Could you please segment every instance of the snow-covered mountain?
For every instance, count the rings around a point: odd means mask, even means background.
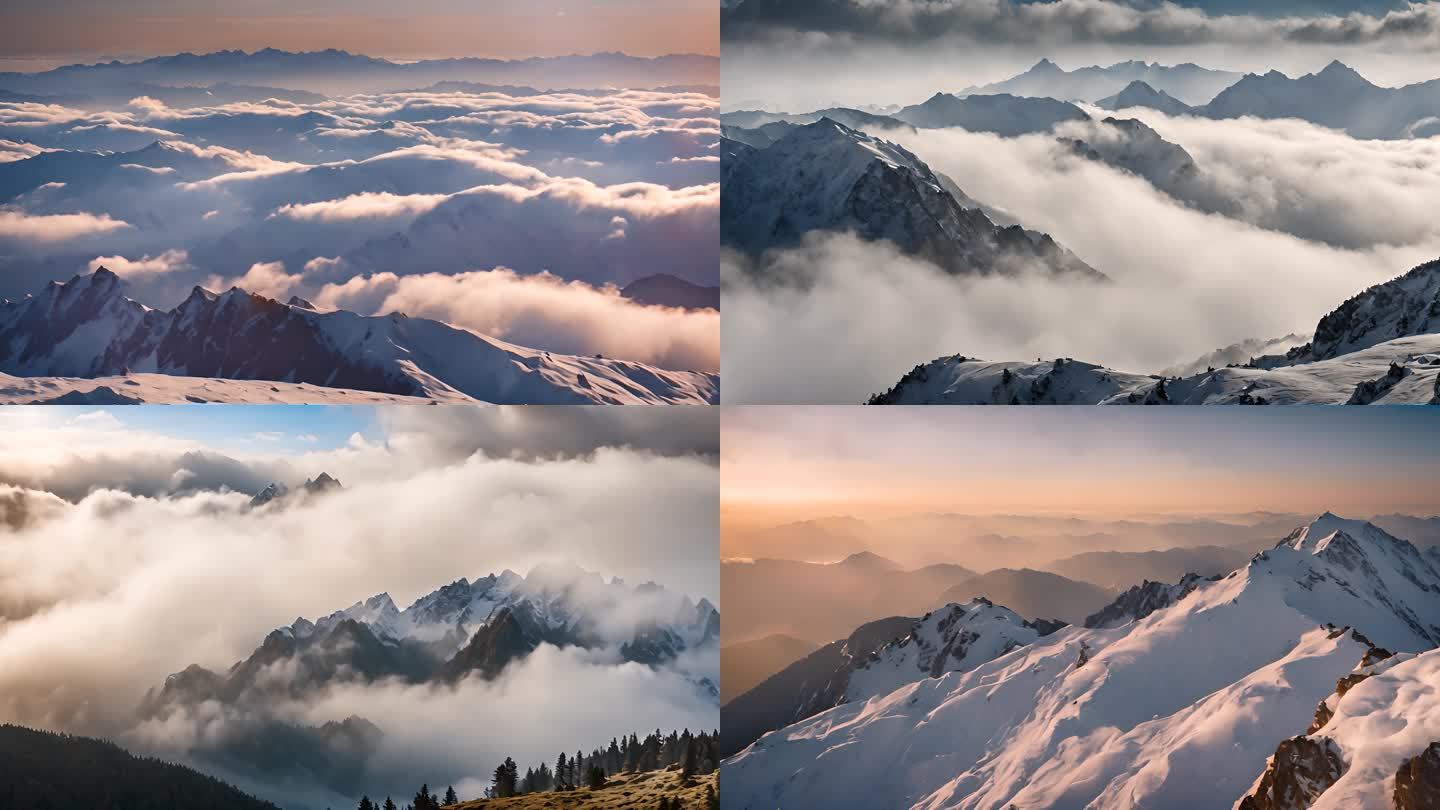
[[[276,501],[284,501],[292,492],[285,484],[278,482],[272,482],[252,497],[248,505],[252,508],[257,508]],[[309,495],[317,495],[343,488],[339,481],[325,472],[321,472],[317,477],[305,481],[300,490]]]
[[[1281,741],[1251,791],[1235,806],[1241,810],[1339,810],[1343,808],[1395,808],[1405,810],[1433,807],[1440,794],[1440,678],[1440,649],[1416,655],[1377,652],[1336,682],[1335,692],[1317,706],[1314,720],[1303,734]]]
[[[41,294],[15,302],[0,302],[0,372],[21,376],[60,377],[99,377],[143,373],[295,383],[449,400],[457,395],[487,402],[540,404],[713,403],[718,395],[718,374],[673,372],[634,362],[564,355],[521,347],[437,321],[410,317],[398,312],[385,316],[363,316],[347,311],[318,312],[299,298],[285,304],[235,288],[219,295],[196,286],[186,300],[170,311],[149,308],[125,296],[119,277],[104,267],[65,283],[51,282]]]
[[[927,615],[914,625],[909,635],[882,647],[870,659],[860,662],[850,674],[845,696],[845,702],[864,701],[883,695],[921,678],[938,678],[950,672],[965,672],[1051,633],[1064,625],[1058,622],[1030,622],[1012,611],[981,597],[962,605],[951,603]]]
[[[722,150],[721,234],[726,243],[755,255],[769,248],[796,243],[804,234],[814,231],[852,231],[866,239],[892,241],[901,251],[929,259],[951,273],[990,273],[1038,265],[1052,272],[1073,273],[1098,280],[1104,277],[1046,235],[1029,232],[1019,226],[999,227],[980,207],[964,207],[955,194],[958,189],[905,148],[825,118],[811,124],[795,127],[764,148],[749,147]]]
[[[1399,338],[1440,332],[1440,259],[1417,266],[1400,277],[1364,290],[1321,318],[1310,343],[1286,353],[1286,362],[1295,363],[1334,358]]]
[[[1298,118],[1327,127],[1344,130],[1354,137],[1390,139],[1423,138],[1440,133],[1440,79],[1394,88],[1380,87],[1368,81],[1352,68],[1337,60],[1320,71],[1293,79],[1274,69],[1263,75],[1248,74],[1220,93],[1200,110],[1201,114],[1215,118],[1250,116],[1262,118]]]
[[[1210,368],[1181,377],[1129,373],[1067,358],[1036,362],[989,362],[956,354],[913,367],[894,387],[871,398],[873,404],[1440,404],[1440,259],[1420,265],[1399,278],[1365,290],[1319,320],[1312,341],[1280,355],[1254,357],[1244,365]]]
[[[705,598],[697,602],[651,583],[633,586],[570,566],[541,566],[524,576],[508,570],[472,581],[462,578],[420,597],[401,610],[388,593],[380,593],[313,620],[301,617],[271,632],[252,655],[221,674],[192,665],[146,696],[141,713],[154,717],[210,699],[233,704],[263,701],[277,692],[294,696],[340,681],[396,677],[410,682],[455,681],[475,673],[490,679],[543,644],[613,649],[619,658],[651,666],[667,665],[685,652],[719,645],[719,611]],[[697,686],[713,693],[714,685],[697,676]]]
[[[1440,643],[1440,572],[1410,544],[1367,524],[1326,513],[1221,580],[1199,583],[1189,595],[1138,620],[1107,628],[1064,628],[965,672],[915,680],[867,700],[850,702],[762,737],[726,763],[721,775],[729,807],[839,808],[880,806],[921,808],[1096,807],[1212,808],[1237,802],[1255,785],[1277,745],[1313,721],[1317,705],[1335,690],[1337,680],[1388,654],[1426,651]],[[1357,698],[1357,710],[1375,711],[1377,704]]]
[[[1122,92],[1131,84],[1139,82],[1191,105],[1204,104],[1240,78],[1242,74],[1204,68],[1191,63],[1171,66],[1132,60],[1107,66],[1091,66],[1065,71],[1049,59],[1043,59],[1026,72],[1001,82],[965,89],[963,95],[1009,93],[1021,96],[1046,96],[1058,99],[1096,101]]]
[[[1173,116],[1194,114],[1195,108],[1181,101],[1168,93],[1154,88],[1142,80],[1137,79],[1129,84],[1117,94],[1100,99],[1095,102],[1098,107],[1111,110],[1121,110],[1133,107],[1142,107],[1155,109]]]
[[[893,617],[863,624],[846,638],[820,648],[727,703],[722,709],[722,755],[734,754],[767,732],[812,716],[838,705],[867,700],[918,678],[938,677],[948,672],[966,671],[1059,629],[1065,623],[1045,620],[1030,621],[981,597],[962,604],[951,603],[918,619]]]

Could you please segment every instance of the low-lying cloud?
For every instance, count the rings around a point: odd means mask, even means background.
[[[457,409],[387,411],[378,440],[356,438],[346,447],[296,455],[227,454],[177,439],[72,422],[49,429],[31,422],[31,439],[8,437],[0,487],[0,706],[0,720],[109,737],[142,750],[187,758],[200,747],[196,734],[221,728],[141,726],[135,710],[145,692],[193,662],[220,672],[251,653],[269,631],[302,616],[314,618],[384,591],[401,605],[454,579],[563,562],[637,583],[653,580],[693,597],[717,597],[718,469],[712,453],[718,442],[716,420],[646,409],[620,416],[583,409]],[[358,714],[378,724],[387,735],[373,767],[382,788],[470,777],[480,783],[503,755],[551,757],[562,748],[599,745],[622,731],[715,724],[715,709],[679,672],[621,665],[605,653],[548,649],[493,684],[465,681],[456,690],[385,683],[333,689],[310,702],[277,709],[289,719],[317,724]],[[248,510],[249,490],[234,491],[192,469],[197,457],[227,457],[259,480],[272,476],[292,485],[323,470],[341,478],[345,489],[257,510]],[[478,731],[475,712],[532,719],[509,740]],[[63,434],[64,452],[52,445]]]
[[[956,279],[883,243],[867,244],[845,235],[814,236],[798,249],[775,252],[755,261],[730,253],[722,261],[725,318],[722,325],[729,402],[856,402],[891,386],[913,366],[951,353],[996,360],[1071,357],[1128,371],[1153,372],[1242,340],[1310,332],[1320,316],[1363,288],[1396,276],[1440,252],[1440,240],[1419,232],[1403,247],[1389,247],[1378,237],[1394,225],[1367,216],[1375,248],[1340,249],[1188,208],[1132,175],[1058,149],[1051,135],[1007,139],[957,130],[887,131],[973,197],[1016,215],[1027,227],[1045,231],[1116,282],[1106,286],[1028,275]],[[1379,180],[1357,185],[1344,205],[1359,207],[1371,192],[1400,204],[1414,191],[1404,183]],[[1344,183],[1321,170],[1313,181],[1340,196]],[[1304,175],[1288,174],[1295,194],[1303,193]],[[1256,179],[1247,188],[1258,198]]]
[[[96,214],[85,212],[65,214],[32,214],[18,210],[0,210],[0,239],[10,239],[26,242],[48,244],[81,238],[92,237],[132,227],[129,223],[115,219],[107,214]]]

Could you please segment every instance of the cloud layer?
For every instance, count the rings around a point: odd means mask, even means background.
[[[1440,253],[1440,236],[1422,214],[1431,189],[1404,169],[1430,159],[1431,145],[1367,144],[1296,122],[1204,122],[1156,118],[1160,134],[1199,144],[1196,157],[1263,224],[1305,234],[1327,233],[1363,247],[1338,248],[1186,207],[1132,174],[1075,156],[1046,134],[1009,139],[954,130],[891,131],[883,134],[904,144],[975,198],[1017,215],[1030,227],[1049,234],[1117,282],[1110,285],[1075,284],[1035,275],[957,279],[886,247],[843,236],[815,237],[796,250],[772,253],[754,263],[731,253],[725,257],[723,342],[729,402],[857,402],[890,386],[915,364],[956,353],[993,360],[1072,357],[1129,371],[1152,372],[1243,340],[1310,332],[1320,316],[1368,285],[1387,280]],[[1260,172],[1257,163],[1281,154],[1277,168]]]
[[[718,368],[718,333],[714,316],[635,307],[610,289],[659,272],[709,286],[718,280],[718,100],[694,89],[542,91],[452,82],[421,90],[293,99],[260,97],[198,105],[159,86],[115,110],[31,101],[0,103],[0,249],[8,258],[0,296],[14,299],[103,264],[128,279],[133,297],[148,305],[171,308],[197,285],[237,285],[266,295],[324,298],[323,287],[357,282],[331,298],[380,302],[386,299],[532,348],[658,363],[685,370]]]
[[[340,448],[293,455],[224,453],[188,440],[117,428],[100,417],[22,416],[0,411],[0,420],[28,419],[25,440],[5,430],[6,467],[0,474],[0,589],[0,720],[114,737],[131,746],[186,758],[200,746],[201,726],[138,726],[135,710],[144,692],[193,662],[221,671],[251,652],[269,630],[303,616],[319,616],[385,590],[401,603],[458,578],[563,561],[639,583],[650,578],[694,597],[717,595],[716,419],[653,408],[619,415],[597,409],[396,409],[380,415],[379,435]],[[317,724],[359,713],[388,732],[374,775],[386,787],[423,779],[483,779],[498,756],[552,752],[577,741],[567,728],[592,734],[597,745],[640,721],[645,726],[714,724],[715,712],[677,674],[632,667],[573,651],[548,650],[496,683],[465,682],[456,690],[388,684],[341,689],[284,710],[289,717]],[[345,482],[342,491],[256,512],[245,508],[250,494],[225,487],[268,478],[294,483],[325,469]],[[519,717],[554,717],[502,741],[457,726],[482,706]],[[589,710],[558,714],[557,692],[590,702]],[[456,733],[437,735],[424,717]],[[202,462],[227,458],[230,469]]]

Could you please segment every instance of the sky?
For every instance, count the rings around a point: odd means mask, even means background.
[[[1235,514],[1253,511],[1371,515],[1398,511],[1426,515],[1440,513],[1440,497],[1433,484],[1440,472],[1440,417],[1428,409],[1180,409],[755,407],[727,409],[722,428],[722,511],[727,520],[749,516],[778,522],[831,515],[861,516],[926,511],[949,511],[973,514],[1071,514],[1108,518],[1148,514]]]
[[[619,50],[639,57],[673,53],[718,54],[718,9],[713,0],[416,0],[402,4],[372,0],[307,0],[299,3],[265,0],[238,3],[221,0],[140,0],[121,4],[106,0],[8,0],[0,36],[0,70],[38,70],[75,62],[233,49],[255,50],[267,47],[298,51],[335,48],[398,60],[474,56],[510,59]]]
[[[1134,59],[1173,65],[1190,62],[1209,68],[1261,73],[1274,68],[1293,76],[1316,71],[1338,58],[1378,84],[1393,85],[1435,79],[1435,56],[1440,50],[1440,2],[1286,2],[1260,3],[1061,0],[1028,3],[1021,0],[940,0],[923,4],[900,0],[771,0],[742,4],[722,19],[724,104],[728,109],[766,105],[773,109],[814,109],[831,105],[916,104],[932,94],[1000,80],[1023,71],[1045,56],[1067,70]]]

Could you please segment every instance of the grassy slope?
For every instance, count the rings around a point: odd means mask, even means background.
[[[681,797],[685,809],[703,810],[704,806],[705,787],[709,785],[718,791],[718,771],[697,778],[691,787],[680,789],[678,769],[638,774],[622,774],[612,778],[605,787],[595,791],[586,788],[568,792],[546,792],[505,799],[483,799],[462,803],[456,807],[462,810],[573,810],[620,810],[625,807],[642,810],[657,807],[662,796]]]

